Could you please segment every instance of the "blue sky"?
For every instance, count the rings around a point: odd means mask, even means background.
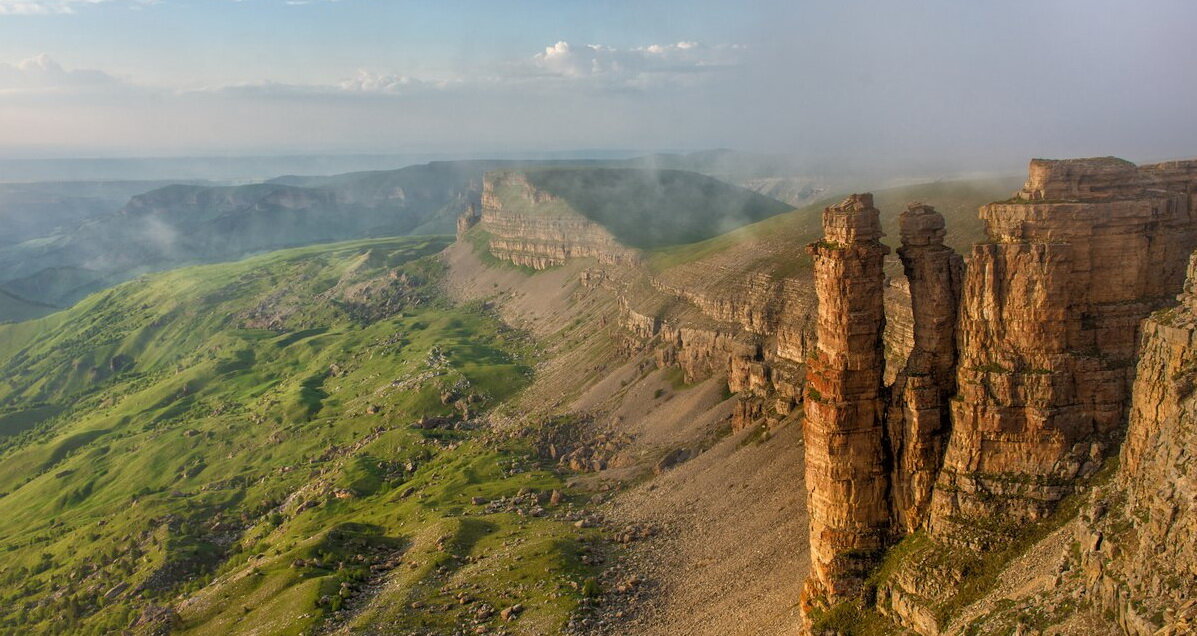
[[[1190,111],[1197,95],[1197,3],[1184,0],[803,1],[581,2],[343,0],[0,0],[0,156],[36,156],[527,150],[585,148],[698,148],[724,146],[850,161],[968,161],[985,168],[1034,155],[1116,154],[1139,160],[1197,155],[1197,129]]]

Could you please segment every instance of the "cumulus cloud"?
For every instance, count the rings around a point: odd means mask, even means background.
[[[354,93],[377,93],[398,94],[439,85],[443,87],[444,83],[430,83],[410,76],[370,72],[365,70],[359,70],[355,75],[339,83],[338,88],[343,91]]]
[[[655,44],[636,48],[620,49],[597,44],[573,45],[565,41],[559,41],[533,56],[532,65],[541,75],[572,80],[601,80],[610,84],[643,88],[662,83],[693,82],[698,74],[731,68],[737,64],[740,52],[746,48],[741,45],[726,45],[710,46],[698,42],[686,41],[669,44]]]
[[[118,84],[119,80],[111,75],[97,70],[67,70],[47,55],[43,54],[15,63],[0,63],[0,91],[40,91],[56,89],[87,88],[110,86]]]

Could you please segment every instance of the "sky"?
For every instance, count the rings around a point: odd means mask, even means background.
[[[0,158],[427,152],[453,153],[590,149],[682,150],[722,147],[799,156],[816,161],[879,165],[1020,166],[1031,157],[1115,155],[1139,161],[1197,156],[1197,37],[1197,3],[1190,0],[917,0],[906,1],[638,0],[0,0]]]

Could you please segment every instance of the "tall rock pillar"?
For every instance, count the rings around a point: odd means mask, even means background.
[[[890,249],[880,243],[881,230],[878,210],[874,207],[871,194],[854,195],[823,212],[824,239],[807,247],[814,260],[814,278],[818,302],[815,351],[808,365],[805,428],[805,480],[809,502],[812,571],[803,591],[803,609],[808,610],[853,597],[861,591],[864,581],[890,536],[889,475],[884,426],[885,401],[883,387],[884,355],[883,260]]]
[[[915,203],[900,216],[902,246],[898,250],[909,283],[913,317],[913,348],[905,366],[893,384],[888,429],[894,466],[892,501],[895,524],[905,532],[913,532],[925,520],[934,483],[940,467],[950,425],[949,401],[956,389],[956,327],[964,260],[952,249],[944,245],[945,223],[943,216],[930,206]]]

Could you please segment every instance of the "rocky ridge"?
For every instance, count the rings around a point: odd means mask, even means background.
[[[1086,160],[1033,161],[1026,186],[1012,199],[982,208],[991,241],[975,246],[962,279],[959,258],[938,243],[943,220],[915,205],[904,214],[902,259],[911,288],[914,346],[905,368],[890,386],[872,380],[884,370],[879,362],[857,394],[876,396],[853,411],[865,411],[889,401],[889,419],[884,433],[860,419],[856,439],[840,447],[855,466],[840,470],[851,479],[845,486],[809,479],[813,571],[807,589],[822,589],[829,604],[842,600],[875,605],[882,613],[923,634],[944,630],[968,578],[1058,510],[1061,500],[1089,484],[1126,432],[1140,323],[1180,289],[1186,258],[1195,246],[1192,169],[1197,162],[1138,167],[1112,157]],[[864,580],[859,565],[841,557],[864,555],[858,545],[825,543],[821,549],[816,537],[833,527],[827,519],[869,518],[894,541],[909,539],[871,580]],[[819,323],[842,321],[863,315],[856,305],[868,296],[845,300],[820,294]],[[824,450],[811,443],[826,420],[808,403],[807,465],[817,464]],[[891,516],[880,515],[870,494],[888,470]],[[807,603],[816,626],[829,619],[817,603]],[[839,578],[850,585],[834,590],[822,582]],[[1124,460],[1135,458],[1133,436],[1124,450]],[[837,516],[817,514],[829,501]],[[871,342],[875,335],[862,328],[855,333]],[[827,232],[827,244],[839,242],[833,228]],[[876,446],[889,442],[889,452],[877,455]],[[839,564],[821,572],[819,563]]]
[[[557,197],[532,185],[524,174],[516,172],[491,172],[485,177],[481,199],[481,210],[475,220],[458,224],[459,231],[477,224],[489,235],[488,249],[495,257],[537,270],[563,265],[569,259],[590,257],[607,264],[633,264],[638,262],[638,253],[620,244],[610,232],[573,210]]]
[[[807,587],[807,608],[833,609],[838,600],[861,602],[920,634],[949,631],[962,584],[986,554],[998,554],[1037,523],[1050,520],[1064,498],[1086,486],[1121,442],[1130,405],[1140,320],[1164,306],[1180,288],[1186,256],[1197,246],[1197,226],[1192,219],[1197,161],[1139,166],[1112,158],[1032,162],[1026,184],[1013,198],[982,208],[989,240],[974,246],[967,265],[943,243],[944,219],[929,206],[913,205],[902,216],[901,277],[886,278],[881,265],[867,268],[868,293],[858,297],[830,289],[844,280],[825,271],[820,289],[819,260],[826,251],[863,241],[883,248],[859,213],[873,206],[861,195],[825,212],[827,241],[813,245],[815,275],[755,272],[723,285],[680,284],[678,278],[644,271],[642,257],[601,232],[577,225],[567,238],[552,214],[543,223],[521,209],[560,203],[517,178],[504,193],[491,186],[480,214],[461,223],[466,232],[476,224],[488,233],[492,255],[541,270],[580,256],[599,262],[583,274],[582,285],[603,285],[617,296],[628,348],[653,351],[658,366],[680,368],[687,383],[724,373],[737,401],[732,417],[733,427],[777,426],[808,414],[806,442],[813,574]],[[1105,582],[1107,596],[1128,616],[1125,588]],[[838,434],[832,425],[860,414]],[[883,562],[885,548],[906,540]],[[540,222],[529,242],[520,234]],[[844,452],[859,461],[841,462]]]

